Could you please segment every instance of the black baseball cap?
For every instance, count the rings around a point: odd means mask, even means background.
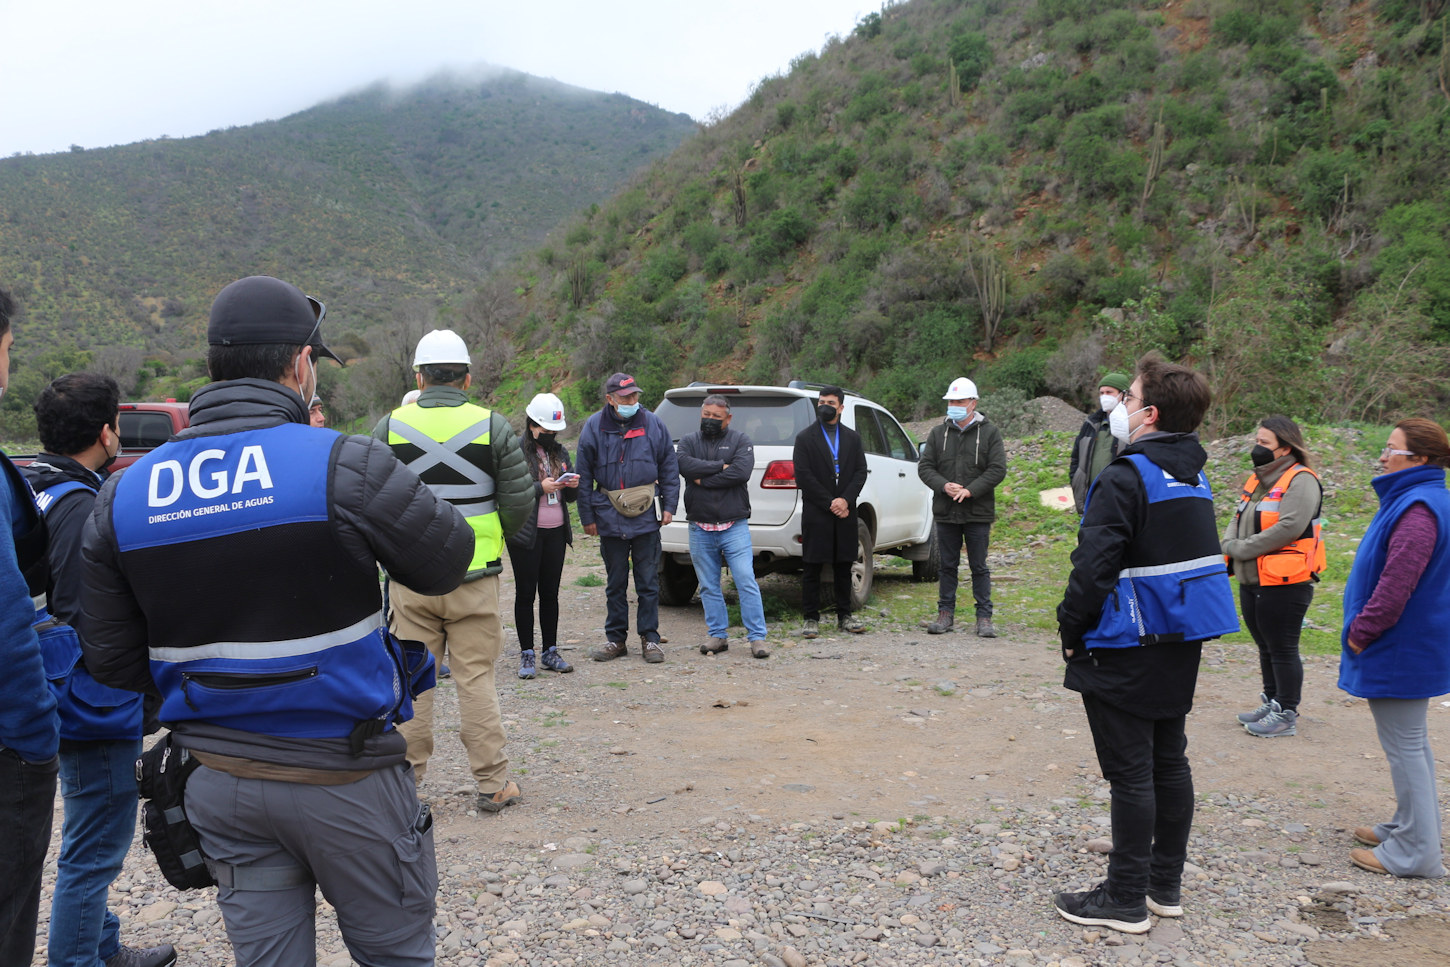
[[[207,335],[209,345],[218,346],[272,344],[312,346],[314,357],[330,358],[342,364],[342,360],[322,343],[320,327],[327,308],[323,303],[305,294],[295,286],[275,278],[264,276],[251,276],[231,283],[219,292],[211,307]]]

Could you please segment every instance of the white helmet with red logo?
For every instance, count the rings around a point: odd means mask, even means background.
[[[562,401],[555,395],[551,393],[542,393],[534,396],[526,408],[526,414],[536,423],[546,430],[555,431],[562,431],[566,426]]]

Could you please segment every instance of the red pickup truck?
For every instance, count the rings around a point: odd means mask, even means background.
[[[130,465],[151,450],[166,442],[175,434],[189,425],[189,404],[169,400],[164,402],[122,402],[119,407],[119,421],[121,449],[116,460],[109,469],[114,472]],[[24,466],[34,461],[35,454],[12,457],[14,464]]]

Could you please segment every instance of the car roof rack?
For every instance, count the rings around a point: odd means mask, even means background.
[[[814,382],[796,379],[792,379],[787,384],[787,388],[797,389],[814,390],[818,391],[829,385],[834,385],[821,382]],[[862,398],[860,393],[843,387],[846,396]]]

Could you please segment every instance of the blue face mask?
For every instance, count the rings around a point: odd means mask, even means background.
[[[628,404],[620,404],[615,407],[617,413],[620,419],[627,420],[633,417],[639,411],[639,403],[635,402]]]
[[[947,406],[947,417],[954,422],[959,422],[967,417],[968,411],[966,407],[956,406]]]

